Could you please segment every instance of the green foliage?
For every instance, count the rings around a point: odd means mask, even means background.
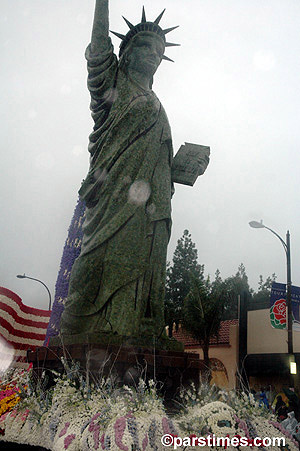
[[[252,298],[254,302],[260,303],[264,303],[267,307],[269,304],[269,302],[272,284],[276,279],[276,276],[274,272],[272,275],[267,277],[265,281],[264,282],[263,277],[262,275],[258,276],[260,277],[258,284],[258,292],[254,293]]]
[[[204,280],[204,265],[198,264],[198,254],[190,234],[188,230],[185,230],[182,237],[178,240],[176,249],[174,253],[172,265],[168,262],[167,269],[165,307],[165,324],[169,326],[169,336],[171,336],[174,322],[177,327],[183,319],[183,308],[184,300],[190,291],[191,285],[191,277],[197,277],[202,283]],[[241,262],[235,275],[229,277],[223,280],[218,269],[216,270],[214,282],[207,281],[205,285],[210,286],[210,291],[214,293],[218,292],[220,297],[220,302],[223,306],[222,320],[234,319],[238,318],[238,300],[239,296],[247,296],[249,301],[259,301],[268,303],[269,299],[272,282],[276,280],[276,275],[273,274],[264,281],[261,275],[257,292],[250,288],[245,266]]]
[[[200,344],[202,348],[204,356],[204,362],[207,368],[210,377],[208,352],[209,348],[210,339],[218,334],[225,306],[229,296],[226,292],[226,286],[219,282],[211,284],[208,279],[205,283],[201,278],[191,275],[190,278],[190,290],[184,301],[183,314],[183,326]]]
[[[183,236],[179,239],[174,253],[172,267],[168,262],[167,269],[166,289],[165,308],[165,314],[166,324],[169,325],[169,330],[171,334],[173,323],[175,322],[177,326],[182,319],[182,311],[184,300],[190,289],[190,275],[193,275],[201,280],[203,280],[204,265],[200,265],[197,260],[198,256],[197,250],[191,238],[191,235],[188,230],[184,230]]]
[[[259,276],[260,278],[258,285],[259,285],[258,292],[262,291],[271,290],[272,284],[272,283],[276,281],[276,274],[274,273],[273,272],[272,276],[268,276],[265,282],[263,280],[263,276],[261,275]]]
[[[185,328],[191,332],[193,336],[201,342],[205,342],[218,333],[224,307],[224,296],[222,300],[221,293],[217,290],[208,282],[205,283],[201,280],[191,276],[191,288],[184,302],[183,317],[183,324]]]
[[[223,320],[234,319],[238,318],[238,297],[244,295],[245,292],[249,299],[253,291],[249,286],[248,279],[246,272],[245,266],[241,263],[238,268],[237,273],[233,276],[226,278],[223,283],[226,288],[225,290],[227,294],[227,301],[225,305],[224,310]]]
[[[246,272],[245,266],[241,263],[235,276],[228,277],[224,282],[220,282],[220,278],[218,279],[218,283],[223,283],[227,288],[228,301],[225,305],[223,319],[225,320],[238,318],[238,296],[247,295],[249,302],[255,301],[256,302],[264,302],[268,306],[269,301],[272,283],[276,280],[276,276],[273,272],[272,276],[268,276],[264,282],[262,275],[260,275],[258,291],[256,292],[249,286],[248,279]]]

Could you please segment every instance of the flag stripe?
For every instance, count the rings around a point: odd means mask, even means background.
[[[51,315],[51,311],[30,307],[24,304],[23,303],[21,299],[17,294],[6,288],[2,287],[0,287],[0,295],[3,295],[8,298],[11,299],[16,302],[22,311],[26,313],[32,313],[34,310],[34,314],[37,316],[39,315],[43,317],[50,317]]]
[[[0,305],[1,317],[13,323],[16,329],[22,330],[26,330],[28,332],[39,333],[43,333],[45,328],[48,324],[48,322],[37,321],[21,318],[16,313],[13,308],[4,303],[0,301]],[[0,321],[1,323],[1,318]]]
[[[18,337],[24,339],[22,340],[29,338],[40,341],[44,339],[45,338],[45,334],[41,333],[37,333],[30,331],[19,330],[14,327],[13,321],[10,322],[5,319],[2,317],[0,320],[0,327],[5,328],[9,333],[15,337]]]
[[[6,343],[1,343],[0,358],[2,362],[9,362],[13,359],[13,366],[18,367],[27,367],[26,360],[26,354],[28,349],[34,350],[38,347],[43,346],[51,312],[46,310],[37,309],[24,305],[20,297],[6,288],[0,287],[0,335],[5,339]]]
[[[48,322],[50,315],[51,312],[45,311],[46,315],[40,315],[40,309],[30,308],[30,311],[28,311],[24,312],[20,307],[18,303],[17,303],[12,299],[0,294],[0,302],[1,302],[7,305],[13,309],[16,313],[16,315],[22,319],[29,320],[31,319],[38,322]],[[37,310],[39,311],[34,311]]]
[[[43,343],[40,342],[40,340],[31,340],[29,339],[23,340],[17,337],[5,336],[5,329],[0,328],[0,335],[8,341],[9,343],[13,345],[14,349],[21,349],[19,350],[28,349],[35,350],[35,348],[43,346]],[[6,333],[7,335],[7,330]]]

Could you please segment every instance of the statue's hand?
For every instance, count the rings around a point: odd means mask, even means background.
[[[103,38],[108,37],[109,31],[109,27],[108,0],[96,0],[94,18],[92,33],[91,40],[91,48],[92,52],[101,52],[103,47]]]
[[[210,160],[208,155],[199,155],[197,159],[198,171],[198,175],[202,175],[205,171],[208,165]]]

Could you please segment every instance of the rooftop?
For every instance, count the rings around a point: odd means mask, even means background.
[[[221,322],[221,326],[217,337],[212,337],[210,341],[210,345],[230,345],[230,326],[238,324],[238,319],[234,319],[232,320],[226,320]],[[200,346],[199,341],[195,339],[186,331],[180,327],[178,331],[173,331],[173,337],[184,344],[185,347],[191,347]]]

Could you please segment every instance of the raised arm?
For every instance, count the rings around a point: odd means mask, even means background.
[[[86,50],[85,57],[87,61],[88,77],[87,83],[91,98],[90,107],[95,124],[94,131],[90,136],[89,152],[93,155],[97,148],[97,141],[99,137],[98,131],[106,119],[113,101],[110,100],[110,95],[113,96],[113,89],[116,77],[118,66],[118,60],[113,51],[113,46],[109,34],[108,7],[108,0],[96,0],[94,19],[92,32],[91,41]]]
[[[109,33],[109,29],[108,6],[108,0],[96,0],[96,1],[93,26],[91,40],[91,49],[92,53],[96,53],[101,52],[106,45],[106,41]]]

